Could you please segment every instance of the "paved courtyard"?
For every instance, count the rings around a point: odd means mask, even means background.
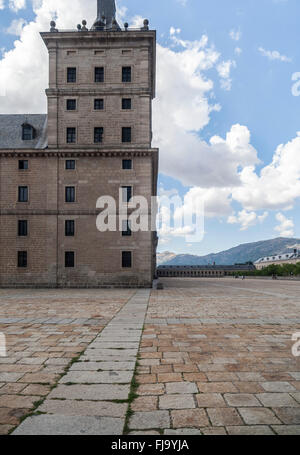
[[[7,336],[8,357],[0,358],[0,433],[28,434],[174,434],[300,434],[300,357],[292,356],[292,334],[300,332],[300,282],[254,280],[173,278],[163,280],[165,290],[0,290],[0,331]]]

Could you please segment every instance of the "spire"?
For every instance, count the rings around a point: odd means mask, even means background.
[[[97,0],[97,18],[93,26],[92,30],[121,30],[116,20],[116,9],[115,0]]]

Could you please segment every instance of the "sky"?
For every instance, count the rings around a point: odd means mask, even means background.
[[[239,244],[274,238],[279,236],[300,238],[300,56],[298,22],[300,15],[300,1],[294,0],[117,0],[118,20],[121,25],[126,21],[133,27],[139,27],[145,17],[150,20],[150,28],[157,29],[157,96],[153,103],[153,146],[160,148],[159,193],[161,200],[165,196],[179,196],[183,202],[183,208],[174,209],[174,218],[179,220],[183,210],[191,215],[194,210],[192,201],[201,200],[204,207],[204,239],[191,239],[192,227],[160,225],[158,250],[201,255],[221,251]],[[46,99],[44,91],[48,83],[48,55],[38,32],[49,30],[50,20],[55,18],[58,29],[73,29],[85,18],[90,26],[96,17],[96,0],[0,0],[0,113],[46,113]]]

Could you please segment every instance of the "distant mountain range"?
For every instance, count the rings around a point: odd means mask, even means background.
[[[242,244],[238,246],[222,252],[203,256],[198,256],[186,254],[177,254],[169,252],[157,253],[157,261],[158,265],[209,265],[214,263],[217,265],[231,265],[239,263],[244,263],[249,261],[253,262],[262,257],[291,252],[296,248],[300,250],[300,239],[282,238],[277,238],[269,240],[261,241],[253,243]]]

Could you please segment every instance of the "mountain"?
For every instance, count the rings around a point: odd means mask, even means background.
[[[158,265],[207,265],[215,263],[218,265],[230,265],[240,263],[244,263],[249,261],[253,262],[262,257],[291,252],[296,248],[300,249],[300,239],[282,238],[277,238],[269,240],[261,241],[253,243],[242,244],[238,246],[222,252],[214,254],[210,254],[205,256],[197,256],[185,254],[178,255],[168,252],[162,253],[158,253]]]

